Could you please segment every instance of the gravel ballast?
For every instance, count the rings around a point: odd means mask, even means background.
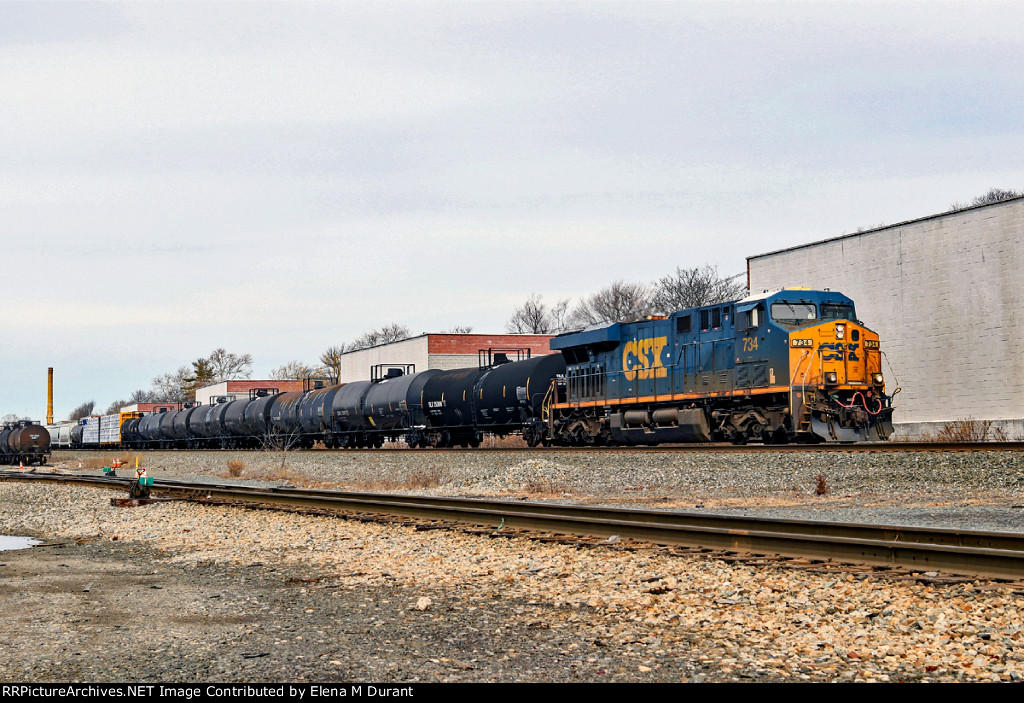
[[[0,481],[0,533],[37,536],[50,545],[0,553],[0,590],[7,606],[0,614],[0,635],[12,645],[0,663],[0,681],[583,681],[1018,680],[1024,673],[1023,594],[1006,585],[987,582],[931,583],[817,569],[749,565],[668,554],[656,548],[581,547],[344,520],[328,517],[173,502],[129,509],[110,507],[111,492],[92,488]],[[462,495],[497,495],[606,503],[644,503],[668,509],[777,510],[853,517],[873,511],[901,524],[915,511],[929,520],[1010,526],[1023,503],[1020,459],[1013,453],[946,455],[819,454],[775,455],[535,453],[525,454],[305,452],[260,458],[261,454],[145,455],[151,476],[228,475],[227,461],[245,461],[239,478],[358,488],[392,488]],[[829,486],[825,496],[814,495],[815,477],[824,471]],[[75,469],[79,455],[54,457]]]

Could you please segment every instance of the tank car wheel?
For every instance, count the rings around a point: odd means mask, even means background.
[[[745,432],[738,432],[732,436],[731,441],[733,445],[739,446],[746,445],[748,441],[748,437]]]

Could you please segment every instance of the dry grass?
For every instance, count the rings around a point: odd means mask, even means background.
[[[999,428],[993,426],[993,420],[978,420],[969,417],[955,420],[945,423],[941,429],[933,433],[926,433],[921,439],[926,442],[945,443],[970,443],[990,441],[1006,441],[1005,433]]]
[[[391,476],[379,476],[369,480],[356,481],[349,486],[358,490],[377,491],[412,490],[437,488],[450,482],[453,478],[447,468],[436,467],[419,467],[411,469],[405,473]]]
[[[819,473],[816,478],[814,493],[818,496],[822,496],[827,494],[829,490],[826,477],[823,473]]]
[[[485,435],[480,446],[488,448],[521,448],[526,446],[521,436],[513,434],[502,437],[498,437],[494,435]],[[403,438],[402,440],[389,440],[384,443],[382,449],[389,450],[409,450],[410,448]]]
[[[227,461],[228,476],[236,478],[242,476],[247,468],[245,462],[235,459]]]

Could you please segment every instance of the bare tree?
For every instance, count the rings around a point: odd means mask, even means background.
[[[731,277],[720,277],[716,266],[706,265],[692,269],[677,267],[675,273],[664,277],[655,283],[652,298],[652,308],[660,314],[669,314],[678,310],[714,304],[744,297],[746,293],[745,285],[740,281],[742,274]]]
[[[319,360],[323,366],[334,379],[337,383],[341,376],[342,356],[346,350],[346,345],[344,344],[330,346],[320,355]]]
[[[88,401],[75,408],[72,412],[69,418],[72,421],[76,421],[89,416],[93,413],[95,405],[95,401]]]
[[[371,347],[403,340],[412,336],[412,331],[407,327],[393,322],[378,329],[371,330],[357,337],[350,345],[347,351],[352,351]]]
[[[271,371],[271,378],[278,380],[300,380],[317,375],[319,370],[315,367],[296,360],[287,363]]]
[[[1024,192],[1020,192],[1012,190],[1005,190],[998,188],[991,188],[985,193],[976,197],[968,204],[962,203],[958,201],[951,204],[949,211],[955,211],[977,206],[994,203],[1022,196]]]
[[[0,425],[8,423],[12,423],[21,420],[28,420],[31,418],[25,417],[20,417],[15,413],[9,413],[0,418]]]
[[[472,333],[474,328],[471,326],[455,326],[451,328],[441,331],[442,334],[468,334]]]
[[[189,379],[194,371],[188,366],[181,366],[176,372],[166,373],[153,379],[151,393],[152,402],[166,402],[175,403],[186,402],[189,398],[188,387]]]
[[[590,325],[637,320],[651,314],[652,306],[650,289],[645,284],[625,282],[620,280],[597,292],[581,300],[573,310],[570,319],[573,327],[584,327]]]
[[[523,305],[515,309],[512,316],[506,323],[506,331],[512,334],[550,334],[564,331],[566,327],[566,315],[570,300],[566,299],[556,302],[551,308],[546,305],[539,294],[533,293]]]
[[[152,391],[147,391],[139,389],[130,394],[127,404],[134,404],[154,402]]]
[[[114,400],[108,407],[104,414],[109,415],[115,414],[119,413],[121,408],[131,404],[129,401],[121,400]]]
[[[229,353],[223,348],[217,348],[206,358],[212,375],[213,381],[218,382],[252,377],[252,356],[248,354],[237,354]]]

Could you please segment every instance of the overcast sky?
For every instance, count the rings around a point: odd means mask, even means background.
[[[582,2],[574,3],[17,3],[0,1],[0,202],[3,282],[0,309],[0,414],[45,416],[47,366],[55,367],[57,419],[88,399],[100,409],[218,347],[253,355],[256,378],[294,358],[312,363],[323,349],[391,321],[423,332],[470,324],[479,332],[501,332],[514,307],[535,291],[550,301],[591,293],[615,280],[652,281],[680,266],[716,265],[723,275],[744,272],[746,256],[942,211],[993,188],[1024,189],[1023,3]]]

